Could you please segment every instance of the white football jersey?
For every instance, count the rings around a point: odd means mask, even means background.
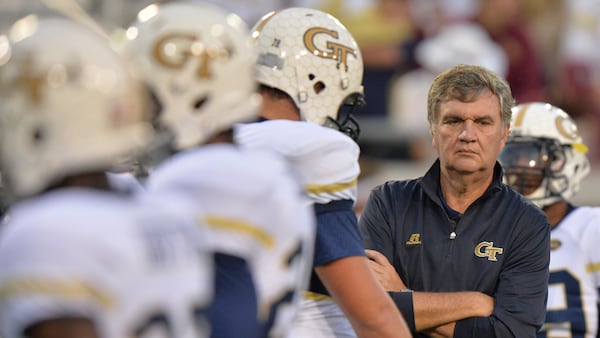
[[[600,251],[596,246],[600,237],[600,208],[584,207],[577,207],[551,231],[551,251],[549,285],[546,321],[538,337],[584,337],[589,338],[596,337],[598,326],[598,313],[600,282]]]
[[[271,120],[258,123],[240,124],[236,126],[235,133],[236,140],[247,148],[273,152],[284,158],[293,168],[301,180],[307,194],[315,204],[326,204],[333,201],[350,200],[355,204],[357,196],[357,182],[360,171],[358,160],[360,151],[358,145],[348,136],[334,129],[302,121],[280,120]],[[298,314],[294,321],[290,337],[356,337],[355,332],[341,309],[329,296],[307,292],[301,302]],[[340,237],[346,232],[340,231]]]
[[[314,203],[324,204],[337,200],[349,200],[356,201],[357,193],[357,182],[360,171],[358,160],[360,151],[358,146],[351,138],[336,130],[311,123],[301,121],[279,120],[271,120],[258,123],[241,124],[236,126],[235,133],[236,140],[245,147],[272,151],[285,158],[297,173],[308,195]]]
[[[0,337],[23,337],[23,330],[35,323],[48,319],[64,317],[85,317],[93,322],[102,338],[138,337],[209,337],[207,322],[200,314],[211,302],[213,269],[209,256],[203,253],[202,236],[194,223],[176,215],[177,210],[148,200],[138,201],[113,193],[77,188],[56,190],[17,204],[11,208],[11,217],[0,233]]]
[[[147,191],[151,194],[170,194],[177,191],[188,199],[191,213],[197,205],[202,207],[201,221],[209,228],[212,246],[215,251],[242,258],[249,263],[258,298],[258,313],[260,322],[275,321],[270,336],[279,336],[286,332],[296,310],[298,299],[307,286],[311,268],[315,232],[314,217],[310,202],[304,194],[296,177],[292,175],[286,163],[271,155],[243,150],[231,144],[212,144],[177,154],[154,169],[147,181]]]

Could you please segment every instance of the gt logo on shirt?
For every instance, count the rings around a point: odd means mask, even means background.
[[[490,261],[496,261],[498,260],[496,256],[503,253],[503,248],[493,246],[493,244],[495,243],[491,242],[484,241],[480,243],[475,247],[474,254],[478,257],[486,257]]]
[[[230,57],[231,50],[225,47],[207,46],[194,34],[187,34],[175,32],[164,36],[156,41],[152,53],[157,62],[168,68],[177,69],[182,69],[191,58],[198,58],[198,76],[203,79],[212,77],[211,66],[212,62],[219,58],[226,60]]]
[[[304,35],[304,43],[306,48],[313,54],[319,57],[337,60],[337,65],[335,66],[339,69],[340,64],[344,64],[346,72],[348,71],[347,58],[348,54],[352,55],[356,58],[357,51],[350,47],[337,43],[328,40],[326,43],[327,50],[320,50],[315,44],[315,37],[319,34],[325,34],[330,36],[335,39],[339,39],[339,32],[320,27],[313,27],[306,31]]]

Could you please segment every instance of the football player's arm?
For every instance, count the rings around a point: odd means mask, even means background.
[[[441,335],[443,336],[452,337],[451,333],[454,328],[454,322],[458,320],[470,317],[488,317],[492,312],[494,304],[493,298],[480,292],[473,292],[469,291],[461,292],[444,293],[416,292],[412,291],[412,299],[415,331],[421,331],[427,329],[437,328],[438,333],[444,332],[451,335]],[[389,262],[385,256],[374,250],[366,250],[367,257],[370,259],[370,266],[377,279],[384,289],[389,292],[394,299],[399,299],[403,298],[401,294],[408,294],[402,290],[407,290],[406,286],[397,273],[395,269]],[[436,327],[445,325],[439,328]]]
[[[359,337],[410,337],[410,332],[401,314],[388,295],[379,284],[368,266],[368,260],[364,254],[364,250],[357,225],[356,216],[352,208],[352,200],[332,202],[326,205],[314,205],[317,217],[317,233],[315,251],[315,272],[334,300],[345,314]]]
[[[86,319],[80,318],[64,318],[60,319],[48,320],[32,325],[25,330],[24,337],[29,338],[97,338],[99,337],[92,322]]]
[[[410,332],[402,316],[390,298],[381,287],[371,272],[366,258],[362,256],[352,256],[339,259],[324,265],[314,268],[317,274],[328,290],[335,301],[345,313],[359,337],[411,337]]]

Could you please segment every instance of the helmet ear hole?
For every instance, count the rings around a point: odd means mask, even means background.
[[[195,101],[193,106],[196,111],[201,109],[206,103],[208,101],[208,97],[203,97]]]
[[[45,134],[42,127],[38,126],[33,130],[32,137],[33,143],[37,145],[38,144],[42,142],[45,137]]]
[[[321,81],[319,81],[313,85],[313,89],[316,94],[318,94],[322,92],[326,87],[326,85]]]

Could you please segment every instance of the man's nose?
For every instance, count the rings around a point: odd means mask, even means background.
[[[462,124],[462,128],[459,135],[459,139],[462,141],[469,142],[474,141],[476,138],[477,133],[477,129],[474,121],[468,120],[467,120]]]

